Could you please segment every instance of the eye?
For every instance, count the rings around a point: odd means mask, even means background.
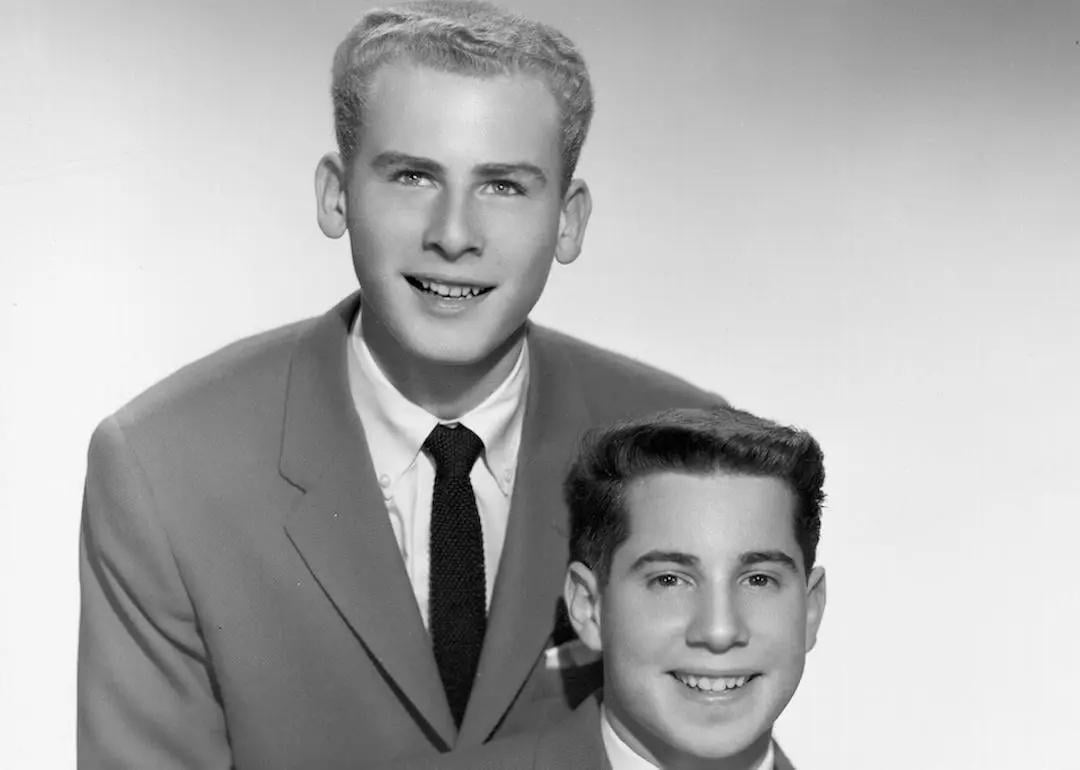
[[[525,194],[525,188],[521,185],[515,182],[508,180],[501,179],[488,182],[485,186],[490,193],[499,196],[509,197],[523,195]]]
[[[678,575],[671,573],[663,573],[650,577],[647,584],[650,588],[663,589],[668,589],[680,587],[689,584],[686,579]]]
[[[433,182],[430,176],[423,172],[412,170],[405,170],[395,173],[391,178],[391,180],[405,186],[416,187],[430,186]]]
[[[754,573],[745,578],[747,584],[754,588],[765,588],[777,586],[779,585],[778,581],[772,576],[761,573]]]

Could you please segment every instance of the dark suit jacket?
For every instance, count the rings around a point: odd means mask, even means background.
[[[602,741],[599,699],[594,696],[587,699],[562,721],[545,729],[496,740],[486,745],[436,757],[425,757],[396,762],[383,770],[612,770]],[[778,746],[774,744],[775,758],[773,770],[795,770]]]
[[[349,326],[359,304],[355,294],[325,315],[236,343],[164,380],[99,425],[90,444],[80,549],[82,605],[79,652],[78,751],[80,768],[329,768],[359,765],[471,745],[560,717],[576,701],[564,672],[545,670],[543,650],[552,642],[555,610],[567,557],[567,519],[560,484],[584,428],[664,407],[710,405],[722,400],[661,372],[537,326],[529,327],[531,374],[514,495],[476,683],[460,731],[454,727],[426,632],[398,550],[347,383],[346,349]]]

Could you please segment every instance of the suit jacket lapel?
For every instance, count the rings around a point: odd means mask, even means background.
[[[588,412],[570,364],[541,335],[530,329],[530,379],[516,479],[504,547],[496,579],[487,632],[476,679],[457,743],[468,746],[485,740],[497,726],[538,659],[552,631],[556,598],[560,595],[567,559],[567,532],[561,485],[582,431],[588,423]]]
[[[431,649],[374,474],[367,443],[349,391],[346,364],[348,328],[359,304],[355,294],[322,318],[297,343],[289,376],[280,472],[306,493],[286,522],[286,531],[311,573],[376,662],[447,746],[452,745],[456,732]]]

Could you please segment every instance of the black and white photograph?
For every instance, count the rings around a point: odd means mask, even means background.
[[[0,763],[5,768],[508,770],[938,770],[1078,767],[1080,471],[1080,3],[1075,0],[310,0],[306,1],[10,0],[0,10]]]

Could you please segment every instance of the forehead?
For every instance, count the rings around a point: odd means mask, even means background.
[[[359,149],[362,154],[375,154],[389,149],[450,164],[456,161],[478,163],[527,161],[545,168],[558,161],[561,131],[558,106],[546,83],[538,77],[525,73],[489,76],[468,75],[438,70],[406,61],[384,64],[374,75],[364,107]]]
[[[632,560],[653,549],[678,551],[697,556],[704,562],[732,557],[748,551],[783,550],[797,556],[798,548],[794,533],[795,496],[786,483],[776,478],[734,474],[723,472],[700,474],[664,472],[649,475],[636,480],[626,489],[625,508],[628,518],[629,536],[616,554]]]

